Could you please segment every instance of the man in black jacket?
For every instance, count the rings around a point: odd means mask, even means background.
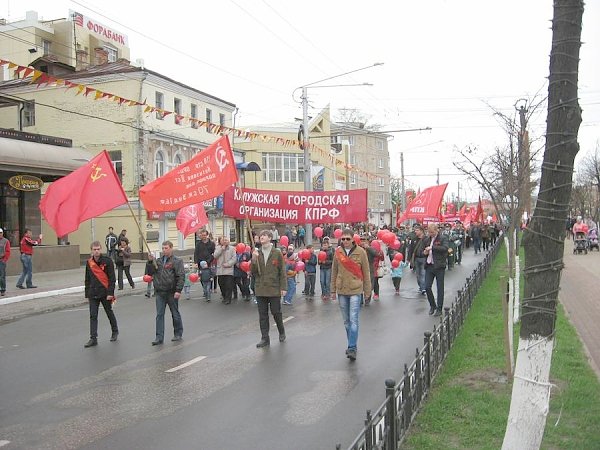
[[[110,341],[116,341],[118,336],[118,330],[117,321],[112,308],[112,304],[115,300],[114,296],[115,280],[115,276],[114,265],[112,259],[101,254],[101,245],[99,241],[93,241],[91,247],[92,255],[86,263],[85,278],[85,298],[89,300],[90,320],[90,340],[83,346],[87,348],[97,345],[98,311],[101,302],[110,323],[112,331]]]
[[[166,306],[168,305],[172,315],[174,330],[174,337],[170,340],[175,341],[182,341],[183,327],[181,315],[178,308],[178,303],[185,280],[185,273],[183,261],[173,254],[173,245],[171,241],[166,241],[162,243],[162,256],[155,260],[152,254],[148,254],[147,272],[153,276],[156,304],[156,338],[152,343],[153,346],[162,344],[164,339],[164,317]]]
[[[447,237],[438,231],[438,226],[435,224],[428,224],[428,236],[424,242],[424,253],[426,257],[425,270],[425,288],[430,307],[429,315],[441,316],[444,298],[444,279],[448,253],[449,243]],[[432,285],[435,277],[437,288],[437,307],[432,290]]]
[[[200,261],[205,261],[210,268],[212,262],[214,258],[215,247],[215,243],[209,239],[209,234],[207,230],[204,229],[199,232],[200,239],[196,242],[194,254],[194,260],[196,264],[200,267]]]

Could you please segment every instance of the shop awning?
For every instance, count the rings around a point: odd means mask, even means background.
[[[85,164],[94,155],[78,147],[65,147],[47,144],[4,138],[0,137],[0,171],[35,175],[45,181],[51,181],[68,174]]]

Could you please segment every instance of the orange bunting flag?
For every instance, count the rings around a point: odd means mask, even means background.
[[[127,197],[116,173],[107,151],[105,150],[85,165],[74,171],[70,174],[52,183],[48,188],[41,200],[39,206],[43,216],[48,223],[55,231],[59,238],[78,229],[80,224],[84,221],[102,214],[128,202]]]
[[[237,181],[238,177],[234,158],[227,136],[223,136],[208,147],[196,155],[186,163],[180,165],[163,176],[142,187],[138,193],[146,211],[174,211],[189,205],[203,202],[205,200],[211,199],[221,194]]]

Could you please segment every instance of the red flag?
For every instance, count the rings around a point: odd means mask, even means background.
[[[483,222],[483,209],[480,195],[479,197],[479,202],[478,200],[477,210],[475,216],[475,221],[480,222],[480,223]]]
[[[208,223],[208,220],[203,203],[189,205],[179,210],[176,217],[176,225],[178,230],[186,237]]]
[[[459,217],[459,219],[462,223],[466,218],[467,214],[466,209],[466,203],[464,203],[462,207],[460,209],[458,213]]]
[[[448,183],[442,185],[438,185],[427,188],[418,194],[412,202],[408,206],[402,217],[398,220],[397,224],[398,226],[407,219],[413,219],[421,221],[426,219],[439,218],[439,211],[445,191],[447,187]]]
[[[127,202],[127,198],[106,149],[85,165],[51,184],[41,200],[39,207],[46,221],[55,231],[59,238],[69,233],[77,230],[83,221],[100,215]]]
[[[173,211],[192,204],[196,204],[220,195],[237,181],[238,177],[233,154],[227,136],[223,136],[208,147],[199,153],[186,163],[180,165],[163,176],[140,188],[140,197],[147,211]]]

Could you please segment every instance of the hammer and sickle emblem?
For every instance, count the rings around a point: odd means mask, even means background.
[[[92,182],[95,182],[101,178],[106,176],[108,175],[104,173],[100,173],[102,172],[102,168],[97,166],[94,166],[94,170],[90,175],[91,180],[92,178]]]
[[[219,145],[216,150],[215,157],[218,166],[220,171],[223,172],[224,168],[228,165],[230,164],[230,162],[227,158],[227,155],[224,149]]]

